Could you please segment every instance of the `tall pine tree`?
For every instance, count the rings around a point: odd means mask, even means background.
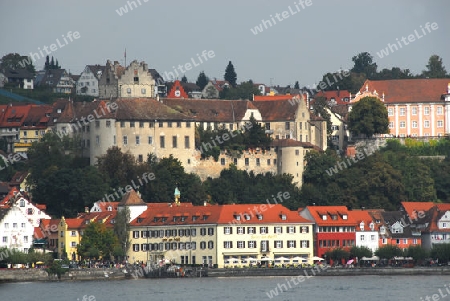
[[[231,61],[229,61],[225,71],[224,79],[229,82],[232,87],[236,87],[237,81],[237,75],[235,71],[234,67]]]

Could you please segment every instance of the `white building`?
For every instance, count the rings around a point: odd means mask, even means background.
[[[372,251],[372,256],[378,248],[379,242],[379,234],[371,217],[367,211],[361,210],[355,210],[350,212],[350,214],[354,219],[357,222],[355,230],[356,239],[355,240],[355,246],[360,247],[366,247]]]
[[[76,84],[76,94],[79,95],[99,97],[99,81],[106,67],[99,65],[87,65],[81,74]]]
[[[0,248],[16,249],[19,251],[27,253],[33,242],[34,227],[23,214],[19,207],[13,206],[9,208],[0,208]]]

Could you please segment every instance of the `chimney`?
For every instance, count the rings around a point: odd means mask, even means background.
[[[89,213],[89,207],[85,207],[85,213]]]
[[[204,201],[204,206],[207,206],[207,201]]]

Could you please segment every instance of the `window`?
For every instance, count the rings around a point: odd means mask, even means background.
[[[170,120],[168,123],[167,121],[167,125],[170,129],[172,127],[172,123]]]
[[[249,166],[249,158],[245,158],[245,165],[248,166]]]
[[[417,121],[413,121],[412,124],[412,128],[417,128],[418,126],[418,125]]]
[[[2,239],[3,244],[4,243],[7,243],[8,241],[8,237],[4,236]]]
[[[417,115],[417,107],[412,107],[411,110],[411,114],[413,115]]]
[[[18,224],[17,223],[13,223],[13,228],[18,228]]]
[[[208,235],[212,236],[213,234],[214,236],[214,228],[208,228]]]
[[[438,106],[437,109],[437,115],[442,115],[443,113],[443,107],[442,106]]]
[[[232,234],[232,228],[230,227],[224,227],[224,234],[228,234],[226,235],[231,234]]]
[[[271,160],[269,159],[267,159],[267,165],[270,165],[271,164]]]
[[[161,120],[159,123],[159,128],[162,128],[163,126],[163,122]]]
[[[237,158],[233,158],[233,164],[236,165],[238,164],[238,159]]]
[[[136,140],[136,145],[139,145],[140,143],[140,136],[137,135],[135,138]]]
[[[208,249],[213,249],[214,247],[214,242],[212,241],[208,241]]]
[[[274,229],[274,233],[277,234],[282,234],[282,227],[280,226],[275,226]]]
[[[266,130],[270,130],[270,123],[265,123],[265,128]]]
[[[224,167],[225,163],[225,158],[221,158],[220,161],[222,166],[223,165]]]
[[[295,233],[295,227],[293,226],[287,226],[286,229],[287,233],[291,234]]]
[[[165,148],[165,136],[160,136],[160,148]]]
[[[146,94],[146,89],[144,88],[141,89],[141,94]]]
[[[428,107],[424,107],[424,115],[429,115],[430,109],[430,107],[426,106]]]
[[[275,240],[274,243],[274,248],[283,248],[283,241],[279,240]]]
[[[393,112],[393,108],[388,108],[388,116],[393,116],[394,115]]]
[[[130,123],[130,128],[133,127],[134,128],[135,127],[135,123],[136,122],[132,121]]]
[[[260,234],[268,234],[268,227],[260,227]]]
[[[142,163],[143,161],[143,156],[144,155],[140,154],[138,156],[138,162]]]
[[[256,158],[256,165],[259,166],[260,166],[260,158]]]
[[[406,108],[400,108],[400,116],[405,116]]]
[[[201,228],[200,231],[200,235],[205,236],[206,234],[206,228]]]
[[[261,241],[261,251],[263,252],[267,252],[268,250],[269,242],[268,240],[265,240]]]
[[[233,242],[231,241],[224,241],[224,248],[227,249],[228,249],[232,248]]]
[[[400,124],[400,128],[405,128],[405,121],[401,121]]]
[[[23,239],[24,237],[24,243],[28,243],[28,236],[24,236]]]
[[[442,128],[443,126],[443,122],[444,121],[441,120],[437,121],[437,126],[438,128]]]
[[[247,233],[250,234],[256,234],[256,227],[247,227]]]
[[[120,127],[123,128],[125,127],[125,122],[123,121],[120,122]]]
[[[153,144],[153,140],[152,136],[148,136],[148,144],[151,145]]]
[[[106,127],[111,127],[111,122],[112,121],[108,120],[106,122]]]
[[[375,235],[371,235],[371,241],[375,241]]]
[[[390,129],[394,128],[394,122],[389,122],[389,128],[392,128]]]
[[[98,128],[100,127],[100,122],[101,121],[97,120],[95,122],[95,127]]]
[[[133,231],[133,238],[139,238],[139,231]]]
[[[301,240],[300,243],[301,248],[309,248],[309,240]]]
[[[360,240],[363,241],[364,241],[365,236],[364,235],[360,235]]]
[[[430,121],[426,120],[424,122],[424,128],[429,128],[429,122]]]
[[[239,249],[245,248],[245,241],[238,241],[237,244],[237,248],[241,248]]]
[[[290,130],[290,124],[291,123],[287,122],[285,124],[285,130]]]
[[[21,228],[25,228],[26,227],[25,223],[21,223]]]
[[[138,252],[139,250],[139,244],[133,244],[133,250],[134,252]]]
[[[201,243],[200,241],[200,249],[204,250],[205,248],[206,250],[206,242],[202,241]]]
[[[245,227],[237,227],[237,234],[245,234]]]
[[[71,231],[71,236],[76,236],[76,231]]]
[[[149,122],[149,126],[150,128],[154,128],[154,122]]]
[[[29,215],[33,215],[33,208],[28,208],[27,211],[28,216]]]
[[[184,139],[184,143],[185,149],[189,149],[190,147],[190,141],[189,136],[185,136]]]
[[[287,241],[288,245],[288,248],[296,248],[296,241],[294,240],[289,240]]]
[[[173,136],[172,139],[172,148],[177,148],[177,136]]]
[[[126,145],[127,145],[128,141],[127,136],[123,136],[123,144]]]
[[[248,248],[253,249],[257,247],[256,241],[248,241]]]
[[[24,199],[20,199],[20,207],[25,207],[25,200]]]

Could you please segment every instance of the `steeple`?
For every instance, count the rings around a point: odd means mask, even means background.
[[[175,200],[175,205],[180,206],[180,192],[177,186],[176,186],[174,194]]]

